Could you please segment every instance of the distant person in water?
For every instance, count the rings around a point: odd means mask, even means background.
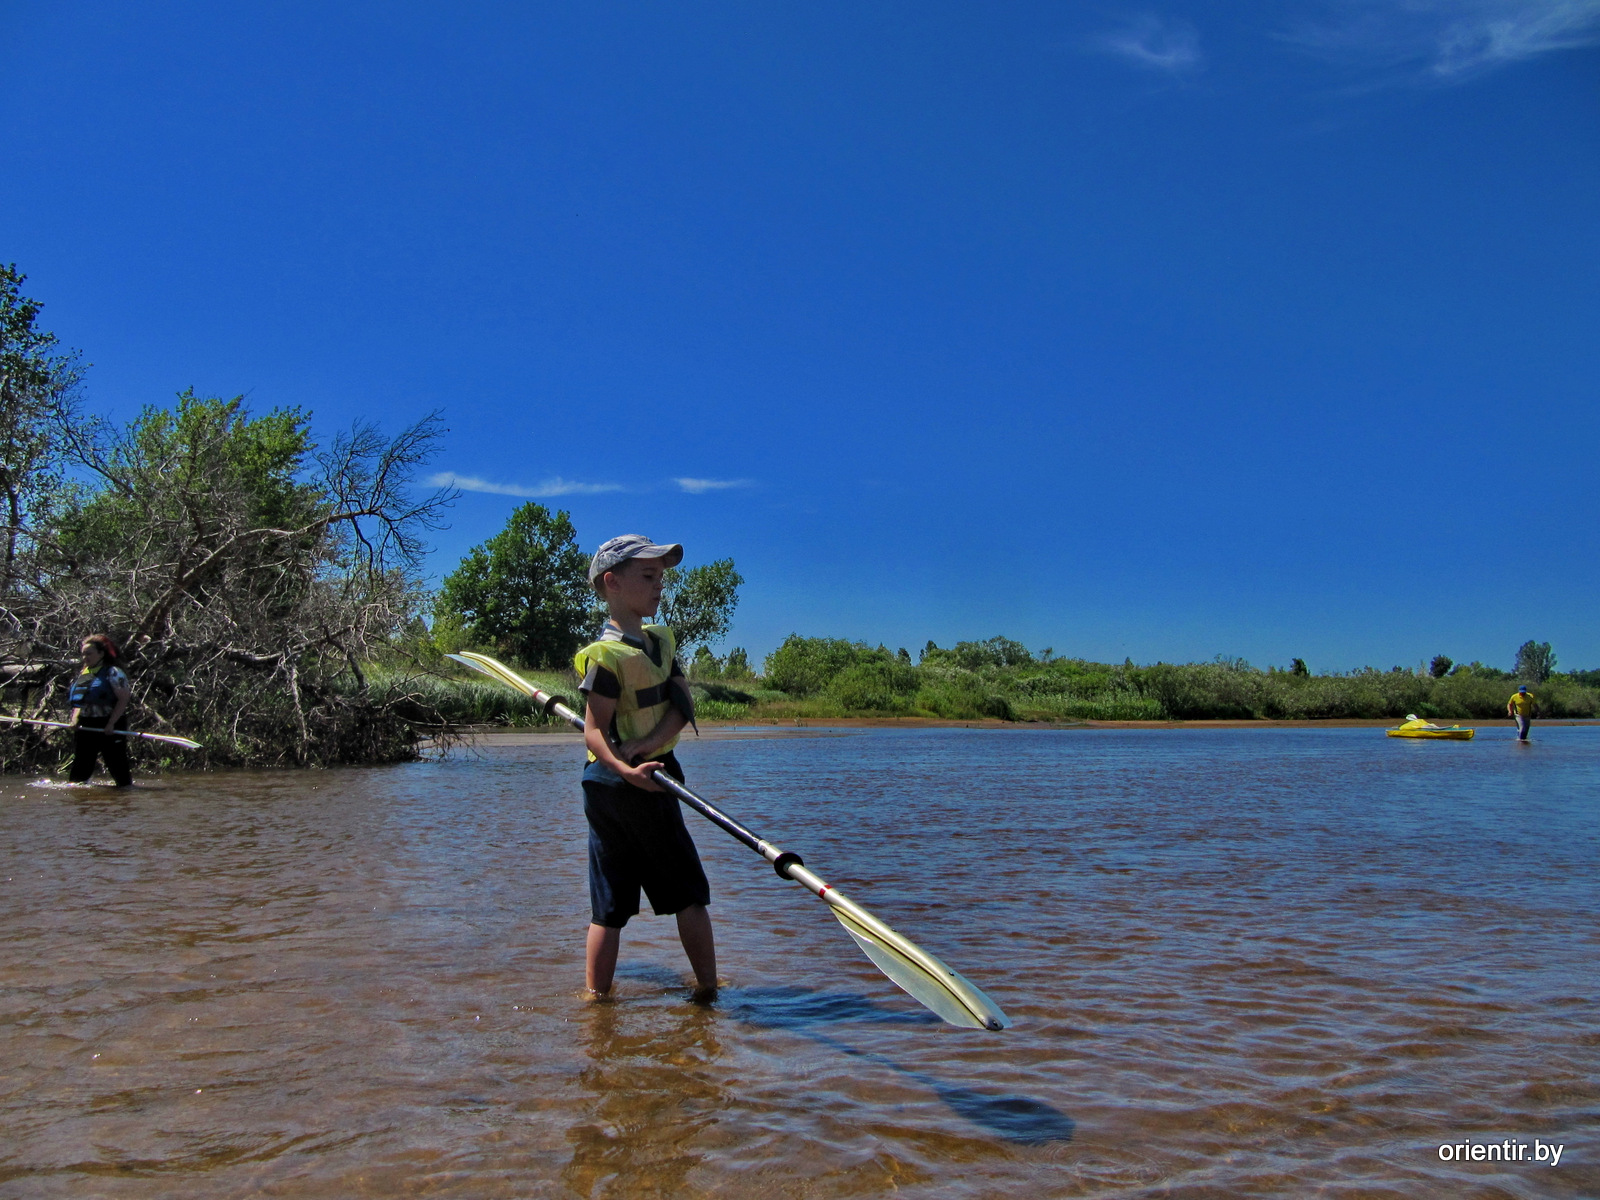
[[[68,700],[71,709],[69,724],[74,730],[74,756],[68,776],[72,783],[87,783],[96,768],[97,760],[103,756],[106,767],[118,787],[131,786],[132,779],[128,756],[128,739],[115,735],[114,731],[127,728],[126,711],[131,695],[131,681],[118,664],[119,655],[115,643],[103,633],[84,638],[80,650],[83,667],[71,684]]]
[[[1536,702],[1534,696],[1524,684],[1508,699],[1507,714],[1515,719],[1518,729],[1518,740],[1528,741],[1531,719],[1535,712]]]
[[[605,996],[611,989],[623,925],[639,912],[641,889],[657,915],[675,915],[679,936],[695,976],[697,999],[715,995],[717,979],[708,882],[677,800],[656,782],[658,772],[683,781],[683,772],[672,752],[682,729],[693,721],[693,703],[669,627],[644,622],[658,612],[665,571],[683,559],[680,544],[656,545],[643,535],[626,535],[604,542],[592,561],[588,580],[610,612],[597,640],[577,653],[574,664],[585,700],[585,740],[588,753],[582,783],[588,828],[591,917],[586,946],[586,984],[592,996]]]

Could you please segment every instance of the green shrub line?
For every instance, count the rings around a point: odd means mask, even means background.
[[[1584,671],[1526,680],[1478,663],[1459,665],[1438,676],[1426,667],[1310,674],[1298,663],[1290,670],[1256,668],[1243,660],[1220,658],[1208,663],[1107,664],[1031,651],[1003,636],[943,649],[929,642],[914,665],[908,652],[843,640],[791,636],[765,660],[763,676],[751,674],[743,650],[725,660],[698,654],[691,669],[698,716],[711,722],[894,717],[1031,722],[1236,719],[1245,720],[1402,719],[1411,713],[1434,720],[1503,718],[1507,699],[1521,681],[1533,686],[1544,718],[1600,717],[1600,672]],[[458,724],[523,726],[548,725],[528,700],[485,680],[414,675],[407,683],[437,711]],[[523,674],[546,690],[579,701],[571,674],[542,671]]]
[[[367,669],[369,686],[406,701],[404,707],[412,711],[420,725],[441,719],[455,726],[541,727],[560,723],[556,718],[544,716],[528,697],[480,675],[468,675],[465,667],[458,676],[418,671],[404,671],[374,664]],[[570,680],[556,672],[521,670],[520,674],[542,690],[578,700]]]

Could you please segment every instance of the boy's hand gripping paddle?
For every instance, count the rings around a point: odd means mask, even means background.
[[[767,842],[669,776],[658,771],[656,783],[771,863],[780,877],[796,881],[824,901],[857,944],[886,976],[925,1006],[952,1025],[1001,1031],[1012,1024],[1000,1008],[974,984],[833,888],[805,866],[799,856]],[[509,668],[486,655],[464,652],[447,656],[531,697],[547,715],[556,715],[582,732],[585,721],[560,698],[541,691]]]
[[[200,743],[180,736],[118,730],[113,732],[115,736],[154,741],[193,750],[203,748]],[[36,719],[32,719],[0,714],[0,722],[61,729],[76,728],[68,723]]]

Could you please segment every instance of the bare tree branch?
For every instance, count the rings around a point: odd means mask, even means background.
[[[358,425],[314,455],[304,414],[288,409],[253,417],[239,401],[209,400],[186,393],[169,409],[148,409],[124,429],[89,420],[69,419],[54,441],[59,459],[93,482],[63,497],[49,524],[32,532],[0,599],[0,684],[10,702],[41,708],[59,703],[79,639],[88,632],[108,631],[123,644],[135,685],[135,704],[206,743],[210,761],[302,764],[406,757],[414,752],[418,729],[443,724],[406,685],[376,683],[364,664],[389,649],[418,619],[424,591],[416,577],[427,532],[441,527],[442,510],[456,498],[452,489],[415,490],[412,484],[444,431],[435,413],[388,439],[371,425]],[[43,752],[38,744],[19,757],[0,743],[0,767]]]

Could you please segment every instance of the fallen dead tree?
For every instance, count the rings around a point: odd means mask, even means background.
[[[135,688],[130,716],[137,727],[196,738],[211,764],[300,765],[391,761],[414,756],[420,738],[450,735],[404,669],[403,636],[419,624],[421,539],[454,497],[448,490],[413,492],[415,474],[431,454],[441,431],[432,415],[390,438],[362,424],[319,448],[313,443],[307,413],[287,408],[253,417],[241,401],[182,394],[172,406],[148,408],[126,426],[84,415],[79,399],[80,359],[37,325],[40,305],[20,292],[25,276],[0,263],[0,702],[8,712],[29,717],[60,716],[83,636],[104,631],[119,643]],[[50,767],[68,752],[65,736],[0,732],[0,770]],[[385,660],[383,683],[372,684],[364,663]]]
[[[304,414],[290,409],[252,418],[241,402],[185,395],[171,409],[149,409],[125,428],[81,420],[61,432],[64,464],[79,471],[80,483],[62,489],[23,532],[10,564],[0,631],[0,681],[8,711],[30,716],[60,711],[82,636],[104,630],[120,643],[135,686],[132,710],[141,728],[182,733],[202,742],[210,764],[303,765],[392,761],[413,757],[420,737],[440,735],[444,723],[400,672],[374,687],[362,665],[375,657],[396,657],[403,632],[415,623],[423,597],[415,572],[423,549],[420,538],[452,497],[441,490],[413,497],[410,484],[440,432],[432,416],[390,439],[362,426],[315,450]],[[47,766],[61,757],[66,739],[0,734],[0,770]]]

